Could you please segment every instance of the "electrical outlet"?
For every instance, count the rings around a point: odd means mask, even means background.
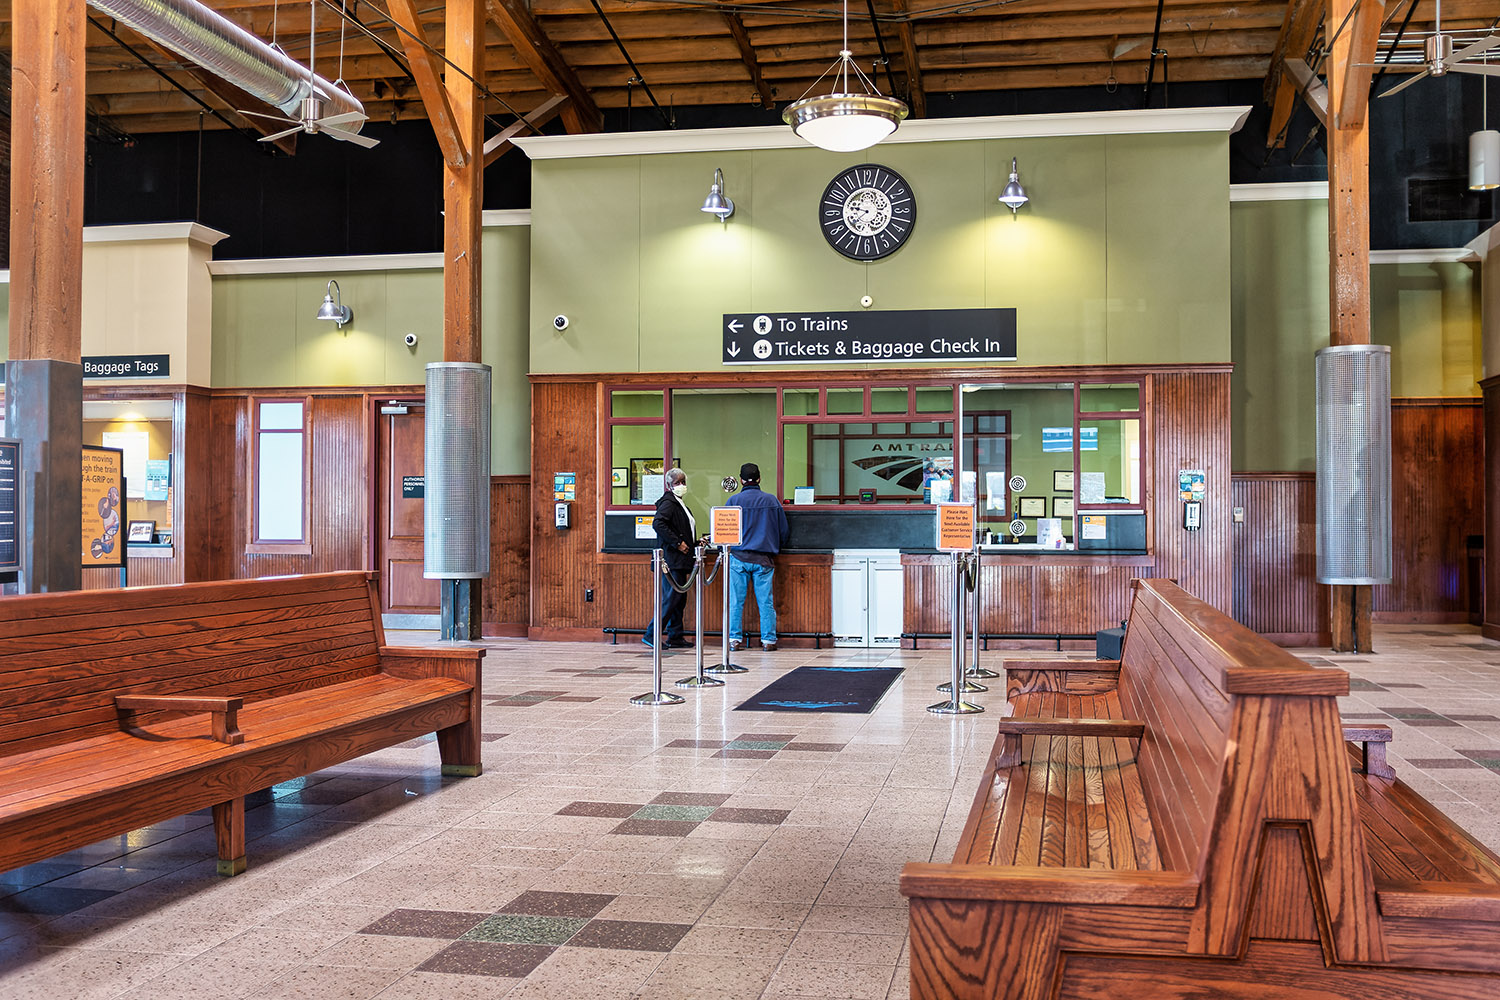
[[[584,598],[585,602],[594,602],[594,592],[593,588],[586,588],[584,592]]]

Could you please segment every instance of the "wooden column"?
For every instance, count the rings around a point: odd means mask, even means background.
[[[1347,28],[1339,33],[1327,64],[1327,147],[1329,195],[1328,206],[1330,250],[1330,341],[1333,346],[1371,343],[1369,264],[1369,145],[1367,118],[1371,69],[1364,64],[1372,63],[1383,5],[1379,0],[1365,0]],[[1329,594],[1331,645],[1335,652],[1371,652],[1372,587],[1366,586],[1332,586]],[[1325,25],[1342,26],[1355,0],[1329,0]]]
[[[460,167],[450,158],[444,162],[444,361],[481,363],[481,254],[484,157],[482,153],[484,96],[472,81],[484,80],[485,0],[447,0],[445,28],[445,56],[464,73],[447,68],[445,83],[458,141],[464,153]],[[482,630],[482,580],[460,580],[457,587],[444,589],[443,620],[466,620],[472,623],[472,634],[461,634],[454,637],[480,639]],[[467,616],[457,613],[467,604]]]
[[[1484,598],[1481,634],[1486,638],[1500,640],[1500,552],[1496,552],[1500,544],[1500,375],[1493,375],[1481,381],[1484,411],[1484,470],[1483,474],[1485,551],[1484,558]]]
[[[445,76],[449,102],[464,154],[462,167],[444,163],[444,357],[445,361],[481,362],[480,270],[484,160],[477,153],[483,146],[483,97],[471,81],[450,68]],[[485,15],[483,0],[447,0],[444,50],[447,58],[476,80],[483,80]]]
[[[12,132],[11,149],[9,362],[6,371],[6,435],[22,439],[24,591],[79,590],[81,579],[79,519],[81,508],[81,282],[85,144],[85,6],[82,0],[30,0],[14,6],[12,33],[12,115],[28,125]]]

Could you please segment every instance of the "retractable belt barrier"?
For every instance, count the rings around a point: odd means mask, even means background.
[[[673,693],[663,691],[662,686],[661,650],[665,640],[662,634],[662,607],[660,578],[664,573],[668,583],[680,593],[686,593],[686,586],[679,588],[665,564],[661,549],[653,549],[651,567],[652,617],[652,633],[653,691],[630,698],[630,704],[645,706],[681,705],[686,699]],[[695,564],[693,576],[697,574],[698,568]]]
[[[966,636],[965,628],[966,590],[972,585],[969,581],[970,571],[974,563],[974,552],[954,551],[952,555],[954,582],[952,601],[951,652],[951,680],[938,688],[949,693],[949,700],[928,706],[928,711],[934,714],[955,715],[977,714],[984,711],[982,706],[963,700],[962,695],[966,692],[987,689],[967,681],[964,675]]]
[[[695,675],[677,681],[676,686],[686,688],[721,687],[725,685],[724,680],[705,676],[704,655],[704,611],[703,592],[706,584],[703,568],[707,547],[703,542],[695,548],[695,569],[693,575],[696,581],[695,590],[695,648],[696,670]],[[717,576],[724,560],[721,558],[712,575]],[[726,576],[725,585],[727,591],[728,580]]]

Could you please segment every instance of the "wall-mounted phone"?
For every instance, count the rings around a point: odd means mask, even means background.
[[[559,529],[565,529],[570,527],[569,503],[565,502],[557,502],[555,505],[555,526]]]
[[[1199,530],[1202,525],[1201,502],[1191,501],[1184,504],[1184,515],[1183,526],[1185,530]]]

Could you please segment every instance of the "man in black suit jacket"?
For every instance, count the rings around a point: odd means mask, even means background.
[[[664,494],[656,501],[656,512],[652,524],[657,540],[655,548],[661,548],[666,568],[679,586],[689,579],[694,563],[694,549],[697,535],[695,521],[682,498],[687,493],[686,476],[681,469],[673,468],[666,472]],[[686,648],[692,645],[684,638],[683,619],[687,596],[673,588],[664,576],[657,582],[661,590],[663,648]],[[652,624],[648,623],[643,641],[648,646],[653,644]]]

